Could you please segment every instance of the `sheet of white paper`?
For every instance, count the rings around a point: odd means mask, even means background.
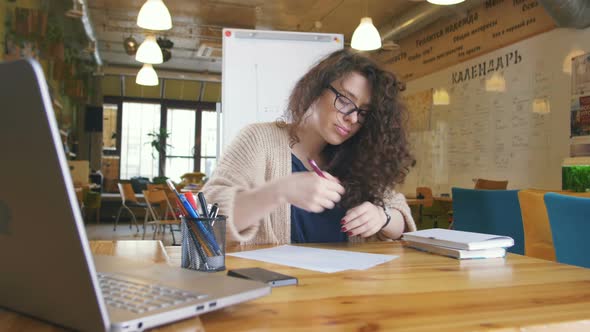
[[[364,270],[397,258],[399,256],[376,254],[338,250],[320,249],[318,248],[284,245],[271,248],[233,253],[229,253],[226,255],[237,257],[261,261],[316,271],[327,273],[338,272],[351,269],[358,270]]]

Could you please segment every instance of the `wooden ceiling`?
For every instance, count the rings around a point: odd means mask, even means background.
[[[155,67],[195,72],[206,72],[219,73],[221,69],[220,49],[221,45],[221,29],[225,27],[310,32],[343,33],[348,43],[362,16],[371,16],[377,29],[393,21],[401,15],[419,4],[419,1],[403,0],[174,0],[164,0],[172,16],[173,26],[171,30],[157,34],[161,37],[166,37],[174,43],[171,60]],[[145,0],[87,0],[90,18],[96,34],[100,54],[105,64],[139,67],[133,56],[126,55],[122,41],[132,35],[140,44],[143,40],[145,31],[136,25],[136,17]],[[215,51],[209,56],[205,56],[197,50],[201,47],[208,47]]]

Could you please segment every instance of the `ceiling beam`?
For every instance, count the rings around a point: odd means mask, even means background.
[[[206,82],[221,83],[221,75],[213,73],[187,72],[168,70],[158,69],[157,72],[159,78],[169,79],[188,80]],[[121,66],[103,66],[102,69],[102,73],[106,75],[136,76],[138,71],[137,68]]]

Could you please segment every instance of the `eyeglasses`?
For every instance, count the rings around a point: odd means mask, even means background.
[[[352,113],[357,112],[357,122],[360,124],[364,123],[368,115],[369,111],[358,108],[354,102],[347,97],[342,94],[336,89],[331,85],[329,85],[328,88],[330,90],[335,94],[334,105],[337,111],[345,116],[351,115]]]

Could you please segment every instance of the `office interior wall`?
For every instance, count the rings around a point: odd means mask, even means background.
[[[451,104],[433,106],[430,110],[430,122],[425,130],[411,132],[410,137],[413,152],[417,160],[416,167],[412,169],[404,184],[399,186],[398,190],[407,194],[414,193],[417,186],[430,186],[435,194],[450,193],[452,187],[473,188],[473,178],[509,180],[509,188],[533,188],[556,189],[561,188],[561,164],[569,155],[571,83],[571,56],[590,51],[590,28],[584,30],[556,29],[459,64],[413,81],[409,82],[405,94],[410,95],[431,89],[448,92]],[[533,110],[533,102],[546,99],[550,106],[550,112]],[[487,91],[485,87],[500,89],[497,83],[502,77],[505,82],[505,91]],[[483,63],[486,70],[481,71]]]

